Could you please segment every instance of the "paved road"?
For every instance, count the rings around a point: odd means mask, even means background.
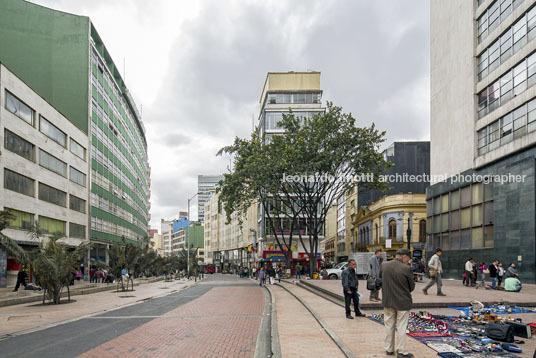
[[[252,282],[227,275],[208,275],[207,279],[199,284],[180,292],[98,315],[35,332],[13,337],[0,341],[0,356],[5,357],[98,357],[200,357],[253,357],[266,303],[265,291]]]

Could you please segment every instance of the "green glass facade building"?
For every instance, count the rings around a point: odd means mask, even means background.
[[[88,146],[91,186],[88,195],[91,206],[87,224],[91,227],[91,240],[96,244],[91,256],[105,260],[105,245],[121,241],[123,237],[132,241],[138,241],[147,235],[148,229],[150,188],[146,137],[141,117],[125,83],[97,31],[89,17],[74,15],[51,9],[21,0],[3,0],[0,4],[0,60],[41,96],[89,136]]]

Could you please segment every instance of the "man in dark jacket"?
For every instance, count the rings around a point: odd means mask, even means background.
[[[491,288],[495,289],[496,287],[498,271],[498,260],[494,260],[492,264],[492,265],[489,266],[490,278],[492,278]]]
[[[13,291],[13,292],[17,292],[20,285],[23,285],[26,289],[27,284],[26,283],[26,277],[27,277],[26,273],[21,264],[21,266],[17,275],[17,280],[16,285]]]
[[[347,267],[342,273],[342,284],[344,292],[345,302],[346,318],[352,319],[350,305],[351,300],[353,300],[354,306],[354,310],[356,317],[363,316],[359,309],[359,297],[357,292],[358,284],[358,280],[357,275],[355,270],[356,266],[356,260],[350,259]]]
[[[396,349],[398,358],[404,357],[409,358],[414,356],[408,352],[406,332],[410,311],[412,307],[412,298],[411,293],[415,287],[412,270],[408,263],[410,259],[410,252],[406,249],[400,249],[396,254],[395,260],[382,264],[380,271],[380,276],[382,279],[382,301],[384,308],[384,323],[386,331],[385,343],[386,355],[393,355],[395,351],[395,324],[398,331]]]

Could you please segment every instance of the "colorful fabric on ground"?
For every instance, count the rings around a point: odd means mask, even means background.
[[[501,305],[493,306],[486,307],[479,312],[484,312],[489,311],[490,313],[501,314],[513,314],[532,313],[536,313],[536,311],[529,309],[521,307],[508,307]],[[454,306],[449,306],[448,308],[464,312],[467,317],[473,308],[470,306],[462,307]]]

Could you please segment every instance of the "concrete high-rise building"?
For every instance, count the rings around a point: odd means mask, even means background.
[[[297,117],[312,118],[315,114],[322,113],[326,110],[321,104],[322,92],[320,85],[320,72],[268,72],[259,102],[260,108],[258,129],[261,136],[264,136],[265,140],[270,140],[272,136],[284,133],[284,129],[279,126],[279,122],[283,119],[283,115],[291,112]],[[260,204],[258,210],[259,218],[258,231],[259,243],[259,254],[263,251],[267,252],[280,250],[276,247],[275,240],[262,207]],[[278,235],[290,236],[290,218],[284,217],[284,208],[274,208],[274,212],[278,212],[277,217],[272,213],[272,218],[276,221],[275,226],[280,228]],[[305,250],[299,242],[297,231],[293,236],[295,241],[292,246],[293,256],[293,262],[306,261]],[[325,234],[321,234],[319,240],[323,240]],[[304,229],[303,234],[307,235]]]
[[[536,1],[532,0],[432,0],[431,5],[431,186],[427,191],[427,250],[439,247],[445,250],[442,257],[447,276],[460,277],[463,270],[463,263],[470,257],[489,263],[497,258],[507,265],[516,262],[522,281],[536,281],[536,213],[535,209],[536,127]]]
[[[63,242],[75,246],[88,239],[88,198],[89,194],[87,149],[89,144],[88,136],[60,113],[0,62],[0,142],[2,146],[0,153],[0,210],[8,210],[13,216],[3,233],[16,240],[23,247],[30,248],[39,244],[30,238],[28,230],[37,222],[45,235],[61,233]],[[0,268],[0,287],[14,286],[19,264],[0,247],[0,265],[6,265]]]
[[[198,175],[198,221],[204,222],[204,209],[205,205],[210,199],[211,194],[214,193],[216,185],[219,181],[223,179],[223,176],[213,175]]]
[[[150,199],[149,177],[150,171],[147,158],[147,146],[144,127],[139,113],[119,70],[90,19],[85,16],[79,16],[51,9],[22,0],[5,0],[0,3],[0,60],[89,138],[90,145],[87,149],[87,158],[90,192],[90,218],[87,224],[91,228],[89,236],[94,245],[90,256],[102,260],[106,259],[106,248],[110,243],[121,242],[123,236],[130,241],[136,242],[147,235]]]

